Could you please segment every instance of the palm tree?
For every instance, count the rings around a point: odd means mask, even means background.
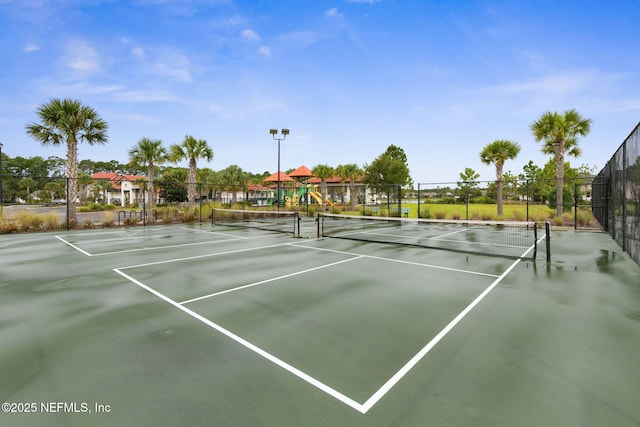
[[[212,169],[208,168],[200,168],[197,173],[197,178],[198,182],[202,183],[203,186],[200,188],[200,192],[199,196],[202,197],[203,193],[208,199],[210,194],[213,200],[213,193],[212,195],[213,185],[213,180],[215,173]]]
[[[78,172],[79,194],[79,198],[80,202],[86,202],[88,197],[88,188],[93,182],[89,174],[85,172]]]
[[[94,197],[99,200],[105,205],[108,201],[108,193],[112,188],[111,181],[107,180],[99,180],[93,184],[93,189]]]
[[[196,185],[197,175],[197,159],[203,158],[210,162],[213,157],[213,152],[204,139],[196,139],[190,135],[186,135],[184,140],[181,145],[174,144],[170,148],[170,158],[172,162],[176,163],[182,160],[189,160],[189,167],[187,191],[188,206],[190,215],[194,214],[195,208]]]
[[[356,164],[346,164],[344,165],[339,165],[336,169],[337,173],[341,178],[342,183],[348,181],[350,196],[350,210],[355,210],[356,198],[355,183],[358,178],[362,177],[364,171]]]
[[[223,170],[219,171],[221,177],[223,182],[226,189],[231,192],[232,197],[231,202],[233,204],[237,202],[237,195],[238,189],[243,190],[245,185],[246,179],[245,174],[241,168],[237,165],[231,165]]]
[[[564,159],[566,154],[576,157],[580,155],[580,150],[577,144],[578,136],[586,136],[590,131],[591,119],[585,119],[575,109],[565,110],[563,115],[556,112],[546,112],[536,121],[530,127],[533,134],[537,142],[543,141],[544,145],[542,149],[543,153],[555,156],[557,184],[556,186],[557,202],[557,215],[561,216],[563,212]]]
[[[327,185],[326,180],[334,175],[335,173],[334,169],[326,164],[319,164],[312,169],[312,173],[314,174],[316,178],[320,179],[321,193],[322,204],[327,196]],[[323,206],[321,204],[321,209]]]
[[[18,188],[22,189],[20,190],[25,190],[26,194],[26,203],[29,204],[29,200],[31,193],[31,189],[33,189],[37,185],[36,181],[33,178],[27,177],[21,179],[18,183]]]
[[[147,168],[147,184],[148,204],[147,217],[151,221],[153,207],[155,199],[154,194],[154,187],[153,182],[154,178],[155,166],[163,163],[168,160],[168,156],[166,150],[162,145],[162,140],[154,140],[147,138],[142,138],[133,148],[128,151],[131,167],[142,168],[145,164]]]
[[[498,216],[503,216],[503,167],[506,160],[513,159],[517,156],[520,151],[520,147],[517,143],[507,140],[496,140],[485,146],[480,153],[481,162],[487,165],[493,163],[496,168],[497,192],[497,212]]]
[[[58,145],[67,144],[66,176],[68,183],[67,200],[68,218],[72,225],[76,223],[76,202],[78,190],[77,174],[78,170],[78,143],[85,142],[90,145],[106,143],[108,139],[107,134],[108,125],[97,113],[93,108],[83,105],[80,100],[64,99],[52,99],[47,103],[43,104],[38,107],[37,113],[42,123],[32,123],[26,126],[26,133],[44,145]]]

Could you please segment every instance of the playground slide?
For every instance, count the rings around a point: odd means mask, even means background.
[[[310,191],[309,194],[309,195],[315,199],[317,203],[322,204],[321,199],[321,195],[320,197],[319,193],[314,192]]]
[[[316,203],[322,204],[321,199],[322,196],[321,193],[317,192],[310,191],[309,194],[318,202]],[[330,201],[331,200],[325,198],[325,203],[331,206],[334,206],[334,203]]]

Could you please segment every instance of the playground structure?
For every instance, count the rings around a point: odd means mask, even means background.
[[[318,205],[323,205],[321,192],[317,191],[317,185],[311,184],[304,185],[300,185],[293,189],[284,191],[285,201],[285,207],[296,207],[306,202],[311,204],[314,200]],[[335,206],[335,203],[327,198],[324,199],[324,204],[330,206]],[[308,194],[310,198],[306,198]]]

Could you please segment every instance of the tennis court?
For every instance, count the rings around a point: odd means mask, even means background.
[[[500,256],[482,248],[474,253],[366,241],[341,238],[314,239],[319,223],[303,218],[297,238],[280,233],[228,225],[197,224],[0,236],[0,346],[2,425],[324,425],[618,425],[639,425],[640,269],[606,234],[551,230],[552,261],[545,261],[546,230],[538,230],[535,260],[530,247],[520,246],[520,257]],[[355,233],[379,236],[399,233],[388,225]],[[447,240],[462,233],[447,231],[429,239]],[[475,246],[479,234],[466,232]]]

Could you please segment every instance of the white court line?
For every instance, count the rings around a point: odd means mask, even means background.
[[[246,248],[235,250],[225,251],[221,252],[205,254],[188,257],[178,258],[161,261],[147,263],[128,266],[123,267],[119,267],[119,269],[128,269],[148,266],[164,264],[191,260],[224,255],[229,254],[244,252],[277,247],[290,245],[290,243],[280,243],[276,244],[268,245],[257,247]]]
[[[209,298],[255,286],[290,277],[310,272],[329,267],[348,262],[363,258],[365,255],[355,256],[355,257],[311,268],[299,271],[281,276],[268,279],[237,287],[202,296],[188,300],[180,302],[180,304],[185,304]]]
[[[78,244],[92,244],[97,243],[120,242],[130,240],[137,240],[160,239],[170,237],[180,237],[190,235],[194,232],[201,233],[217,234],[228,237],[236,237],[238,240],[247,238],[240,236],[235,236],[230,234],[203,230],[197,230],[184,227],[170,229],[169,228],[154,230],[160,232],[152,234],[150,233],[145,234],[141,233],[135,233],[127,232],[124,230],[116,232],[106,232],[103,234],[115,234],[121,236],[103,239],[86,240],[75,242]],[[87,234],[74,233],[66,236],[79,237],[86,237]],[[190,233],[176,233],[175,230],[187,230],[192,232]]]
[[[90,257],[93,256],[93,255],[85,251],[71,243],[67,241],[61,237],[57,235],[55,237],[64,243],[70,246],[80,252]]]
[[[239,240],[243,239],[247,239],[247,237],[235,235],[236,234],[225,233],[214,231],[200,229],[196,229],[185,227],[181,227],[181,229],[187,230],[198,233],[213,234],[225,236],[229,237],[233,237]]]
[[[264,350],[236,335],[230,331],[202,316],[161,293],[147,286],[116,268],[113,271],[172,305],[185,313],[240,344],[310,384],[361,413],[365,413],[361,404],[307,374]]]
[[[92,256],[102,256],[118,254],[138,252],[167,249],[171,248],[184,247],[206,245],[215,244],[224,242],[237,241],[242,239],[224,239],[222,240],[217,240],[202,242],[189,243],[170,245],[158,246],[143,248],[130,249],[108,252],[98,253]]]
[[[365,414],[375,405],[419,362],[465,317],[508,275],[535,246],[533,245],[523,253],[521,257],[513,262],[505,271],[431,340],[375,392],[371,396],[365,403],[361,404],[276,357],[236,335],[217,324],[207,319],[161,293],[147,286],[119,270],[127,268],[133,268],[138,266],[124,267],[113,269],[118,274],[191,316],[282,368],[359,412]],[[177,261],[169,261],[137,265],[142,266]],[[538,243],[544,240],[544,234],[538,241]],[[306,247],[300,245],[286,244],[291,246]],[[185,258],[187,259],[200,258],[204,256]],[[240,251],[229,251],[229,253]]]
[[[55,236],[65,243],[86,255],[95,257],[100,256],[119,255],[117,254],[140,252],[156,250],[160,250],[180,247],[184,247],[206,245],[228,242],[238,241],[250,239],[258,239],[266,237],[274,238],[272,235],[261,235],[263,236],[258,236],[238,238],[217,240],[202,242],[189,243],[181,244],[158,246],[142,248],[130,249],[99,253],[92,254],[65,240],[59,236]],[[95,241],[91,243],[102,243],[99,241]],[[86,241],[81,243],[87,243]]]
[[[421,360],[477,305],[521,262],[522,258],[529,252],[533,250],[535,246],[533,245],[522,254],[521,258],[516,259],[496,280],[461,312],[430,341],[395,374],[362,405],[363,413],[365,413],[381,399]],[[541,242],[544,238],[544,236],[537,242]]]
[[[459,269],[423,263],[402,260],[382,257],[369,255],[364,255],[362,256],[369,258],[393,262],[425,267],[430,268],[462,273],[467,274],[494,277],[499,277],[498,275],[468,270]],[[293,246],[313,250],[324,251],[348,255],[361,255],[357,253],[322,248],[310,247],[303,244],[290,244]]]
[[[145,236],[141,235],[137,235],[132,237],[117,237],[105,239],[99,239],[79,241],[75,242],[78,244],[88,244],[103,243],[118,242],[122,242],[130,240],[146,240],[173,237],[173,235],[161,234],[156,235],[149,235]],[[74,236],[82,236],[77,234]]]

